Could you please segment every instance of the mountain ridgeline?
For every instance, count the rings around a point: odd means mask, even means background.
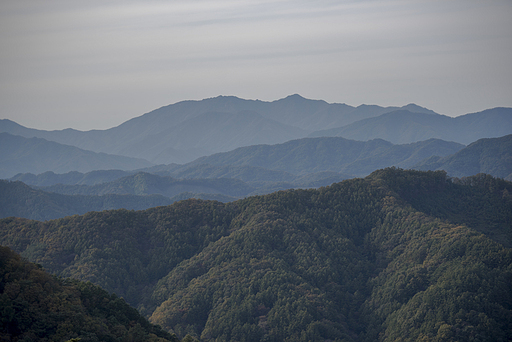
[[[461,144],[434,139],[403,145],[396,145],[380,139],[371,140],[364,142],[336,137],[332,138],[311,138],[295,140],[276,145],[258,145],[239,148],[230,152],[220,153],[198,159],[191,163],[187,164],[192,166],[201,164],[218,165],[249,166],[257,166],[276,171],[283,171],[298,175],[302,174],[327,171],[338,172],[355,176],[365,176],[377,169],[393,166],[408,168],[433,155],[446,156],[452,154],[463,148]]]
[[[488,139],[481,139],[452,155],[448,155],[444,157],[438,156],[434,156],[423,161],[414,166],[415,169],[422,170],[444,170],[453,177],[463,177],[477,174],[478,173],[485,173],[512,181],[512,135],[508,135],[500,138]]]
[[[227,203],[197,200],[188,200],[143,211],[112,210],[42,222],[10,217],[0,220],[0,244],[7,246],[56,275],[94,283],[124,298],[152,322],[182,338],[196,338],[202,341],[408,341],[428,340],[449,341],[508,341],[512,332],[512,183],[483,174],[461,179],[452,179],[441,171],[411,171],[389,168],[375,172],[363,179],[352,179],[318,189],[282,191]]]
[[[94,170],[113,169],[123,169],[130,170],[148,167],[154,165],[145,160],[103,153],[98,153],[78,148],[74,146],[65,145],[39,138],[26,138],[6,133],[0,133],[0,178],[7,178],[21,172],[42,173],[48,171],[52,171],[58,173],[64,173],[72,171],[89,172]]]
[[[154,164],[188,163],[198,158],[216,153],[230,151],[240,147],[264,144],[276,144],[307,137],[329,137],[336,136],[361,141],[381,139],[397,144],[406,144],[435,138],[464,144],[468,144],[482,138],[491,138],[512,134],[512,108],[496,108],[452,118],[413,104],[401,107],[386,107],[363,105],[355,107],[344,104],[330,104],[324,101],[305,99],[297,94],[271,102],[246,100],[230,96],[222,96],[196,101],[184,101],[160,108],[106,130],[95,130],[84,132],[71,129],[56,131],[45,131],[27,128],[8,120],[0,120],[0,132],[27,138],[40,138],[57,143],[99,153],[142,159]],[[20,172],[38,173],[57,170],[49,169],[38,171],[26,169]]]
[[[446,170],[451,177],[465,177],[481,173],[512,180],[512,134],[500,138],[482,139],[466,147],[456,143],[433,139],[416,143],[397,145],[381,140],[361,142],[338,138],[306,138],[275,145],[260,145],[242,148],[229,152],[212,155],[184,165],[172,164],[146,168],[144,172],[113,170],[95,171],[87,173],[71,172],[64,174],[46,172],[38,175],[30,174],[19,174],[12,178],[11,183],[4,181],[0,184],[0,196],[3,200],[0,210],[0,217],[14,216],[44,220],[95,211],[123,208],[140,210],[190,198],[210,199],[227,202],[253,195],[270,193],[276,191],[296,188],[316,188],[358,176],[364,176],[376,169],[391,166],[424,170]],[[31,190],[19,180],[35,188]]]
[[[0,246],[0,338],[4,341],[115,341],[179,342],[176,337],[151,324],[123,300],[114,294],[110,294],[95,285],[74,280],[57,278],[43,271],[40,265],[29,263],[8,248]]]
[[[19,181],[11,182],[0,180],[0,217],[8,217],[12,216],[35,219],[43,221],[68,216],[80,214],[84,214],[90,211],[98,211],[123,208],[128,209],[145,209],[157,206],[168,205],[175,201],[165,196],[155,194],[151,195],[142,196],[127,194],[105,194],[100,196],[88,195],[75,195],[71,196],[34,189]]]
[[[386,113],[380,116],[361,120],[342,127],[311,133],[311,137],[328,136],[341,136],[345,138],[364,141],[377,138],[383,139],[396,144],[404,144],[434,138],[468,144],[482,138],[495,138],[511,134],[512,120],[512,108],[493,108],[481,112],[462,115],[454,118],[436,114],[428,114],[406,110],[399,110]]]

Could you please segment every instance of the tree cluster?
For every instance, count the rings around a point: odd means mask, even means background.
[[[113,210],[43,222],[9,218],[0,221],[0,243],[9,246],[56,275],[92,282],[124,298],[152,322],[186,340],[217,341],[507,341],[512,334],[512,250],[506,247],[512,227],[511,183],[484,175],[461,179],[451,179],[443,172],[406,171],[392,168],[378,171],[364,179],[353,179],[315,190],[287,190],[225,204],[211,201],[189,200],[143,211]]]

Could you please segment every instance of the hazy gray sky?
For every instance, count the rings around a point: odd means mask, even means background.
[[[0,0],[0,118],[7,118],[29,127],[44,129],[74,128],[84,130],[109,128],[161,106],[185,100],[227,95],[271,101],[296,93],[308,98],[350,104],[404,105],[413,102],[442,114],[454,116],[499,106],[512,107],[512,1],[434,0],[426,1],[404,0],[355,1],[221,0],[146,1]]]

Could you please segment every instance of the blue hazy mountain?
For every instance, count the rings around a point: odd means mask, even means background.
[[[0,120],[0,131],[25,137],[37,137],[93,151],[145,159],[156,164],[187,163],[199,157],[219,152],[225,152],[239,147],[257,144],[274,144],[304,137],[317,130],[323,130],[347,125],[362,119],[378,116],[401,108],[366,105],[355,107],[344,104],[330,104],[321,100],[310,100],[297,95],[293,95],[273,102],[246,100],[231,96],[222,96],[196,101],[185,101],[159,108],[141,116],[131,119],[116,127],[105,130],[80,131],[72,129],[46,131],[26,128],[9,120]],[[402,107],[414,112],[432,113],[424,108],[412,104]]]
[[[76,171],[71,171],[63,174],[59,174],[49,171],[40,174],[26,173],[20,173],[8,179],[12,181],[20,181],[28,185],[40,187],[49,186],[57,184],[70,185],[94,185],[109,182],[136,173],[136,171],[110,170],[97,170],[84,173]]]
[[[442,157],[438,156],[434,156],[415,165],[414,168],[420,170],[446,170],[450,176],[459,177],[471,176],[480,173],[485,173],[512,181],[512,135],[508,135],[500,138],[493,138],[481,139],[469,145],[465,148],[452,155]]]
[[[201,179],[177,179],[167,176],[160,176],[143,172],[138,173],[117,179],[113,181],[94,185],[70,185],[56,184],[51,186],[39,188],[45,191],[71,195],[101,195],[112,194],[149,195],[156,194],[165,196],[170,198],[185,192],[194,193],[207,193],[220,194],[234,198],[243,197],[251,193],[255,189],[243,182],[237,179],[227,178]]]
[[[482,138],[491,138],[503,136],[512,133],[512,108],[495,108],[476,113],[468,114],[453,118],[433,113],[426,113],[412,112],[408,110],[397,110],[376,117],[364,119],[342,127],[314,132],[310,137],[329,136],[336,136],[363,141],[379,138],[398,144],[409,143],[434,138],[468,144]]]
[[[48,171],[63,173],[74,171],[86,172],[101,169],[123,169],[128,170],[141,168],[153,165],[145,160],[122,156],[111,155],[104,153],[98,153],[81,149],[74,146],[65,145],[39,138],[27,138],[6,133],[0,133],[0,178],[8,178],[23,172],[42,173]]]
[[[125,194],[121,195],[117,194],[106,194],[101,196],[85,195],[67,195],[42,191],[42,190],[32,188],[20,181],[12,182],[4,180],[0,180],[0,217],[10,217],[12,216],[40,220],[45,220],[54,219],[79,214],[84,214],[88,212],[123,208],[127,209],[140,210],[158,206],[168,205],[175,202],[169,198],[161,195],[152,195],[146,196]]]
[[[381,139],[377,139],[365,142],[346,139],[338,137],[307,138],[290,141],[282,144],[272,145],[257,145],[239,148],[229,152],[216,154],[200,158],[186,166],[191,167],[203,164],[219,166],[225,165],[262,167],[271,170],[288,172],[297,175],[303,175],[309,173],[329,171],[339,172],[356,176],[366,175],[379,168],[393,166],[408,168],[431,156],[436,155],[444,156],[453,154],[465,146],[457,143],[433,139],[415,143],[400,145],[396,145]]]

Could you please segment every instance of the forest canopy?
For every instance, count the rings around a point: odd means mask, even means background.
[[[445,172],[407,171],[392,168],[377,171],[363,179],[352,179],[314,190],[288,190],[227,203],[197,200],[188,200],[142,211],[116,210],[89,213],[43,222],[12,218],[0,220],[0,244],[8,246],[55,275],[93,283],[124,298],[152,322],[182,338],[210,341],[470,341],[508,341],[512,335],[512,212],[512,183],[485,175],[456,179],[448,178]]]

